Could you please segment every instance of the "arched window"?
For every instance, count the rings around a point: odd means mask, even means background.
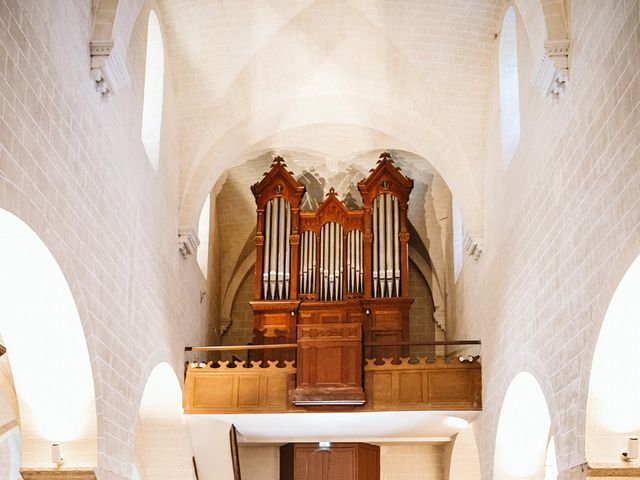
[[[453,238],[453,251],[454,271],[455,279],[457,279],[462,268],[463,256],[463,231],[462,216],[458,205],[454,202],[452,205],[452,216]]]
[[[207,277],[208,267],[209,244],[210,226],[210,201],[211,195],[208,195],[201,212],[198,227],[198,239],[201,241],[197,251],[197,262],[205,278]]]
[[[502,151],[503,167],[508,167],[520,141],[520,116],[518,70],[516,23],[515,8],[512,6],[507,9],[503,22],[500,36],[499,55],[499,83]]]
[[[158,169],[160,145],[160,139],[163,103],[164,69],[164,49],[159,21],[154,11],[149,12],[148,25],[144,93],[141,137],[148,157],[154,168]]]

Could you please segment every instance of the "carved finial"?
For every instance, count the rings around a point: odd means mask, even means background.
[[[379,163],[383,161],[388,161],[393,162],[393,160],[388,152],[383,152],[379,157],[379,159],[377,163]]]
[[[276,156],[273,160],[272,165],[281,164],[285,166],[286,166],[284,159],[280,156]]]
[[[332,196],[337,196],[336,191],[334,187],[331,187],[329,191],[326,195],[327,197]]]

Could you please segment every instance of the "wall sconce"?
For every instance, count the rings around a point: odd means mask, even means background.
[[[296,315],[296,314],[295,310],[291,310],[290,314],[292,317]]]
[[[370,313],[370,309],[366,309],[365,313],[367,316],[370,315],[371,311]]]
[[[64,459],[62,455],[61,443],[51,443],[51,455],[52,463],[54,463],[58,465],[58,466],[64,463]]]
[[[627,447],[626,451],[622,452],[621,457],[623,461],[630,461],[634,460],[638,458],[639,448],[639,441],[638,436],[629,436],[627,439]]]

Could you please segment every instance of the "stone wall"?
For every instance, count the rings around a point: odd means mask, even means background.
[[[540,43],[528,44],[528,38],[541,38],[534,26],[543,24],[536,9],[527,10],[527,29],[519,22],[518,29],[522,131],[521,143],[508,169],[501,167],[498,93],[495,85],[489,117],[485,174],[485,250],[477,263],[468,256],[456,286],[458,312],[457,337],[482,337],[484,412],[479,419],[476,432],[484,479],[491,479],[497,423],[506,388],[519,371],[529,370],[541,384],[551,413],[561,478],[576,478],[577,473],[562,473],[584,461],[585,406],[593,351],[601,324],[612,295],[623,274],[640,252],[640,157],[637,144],[640,137],[640,4],[633,1],[571,2],[570,27],[572,42],[571,58],[571,80],[558,103],[553,103],[527,82],[543,51]]]
[[[444,454],[444,447],[441,445],[382,445],[380,449],[381,480],[445,480]]]
[[[163,131],[159,170],[155,171],[146,157],[140,137],[146,30],[148,7],[142,9],[130,35],[130,42],[120,45],[131,81],[105,103],[97,94],[89,70],[90,61],[88,43],[91,33],[91,2],[77,1],[53,2],[0,0],[0,206],[21,218],[42,238],[62,269],[74,296],[87,340],[95,384],[98,425],[98,463],[100,479],[130,478],[138,403],[149,372],[159,362],[165,360],[181,372],[184,345],[205,342],[207,301],[200,303],[199,290],[207,288],[193,257],[183,260],[176,248],[177,230],[178,162],[171,64],[166,64]],[[123,1],[122,15],[135,13],[139,9]]]

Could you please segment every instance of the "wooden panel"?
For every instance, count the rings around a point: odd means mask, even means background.
[[[286,395],[282,394],[288,391],[288,375],[269,375],[264,380],[265,387],[264,396],[264,405],[267,407],[278,407],[283,410],[287,408],[287,402]]]
[[[471,383],[472,379],[467,371],[445,371],[441,372],[429,372],[429,404],[437,404],[468,403],[471,396]]]
[[[237,378],[238,386],[238,399],[237,404],[238,408],[254,408],[259,407],[259,397],[260,375],[244,375]]]
[[[331,447],[326,449],[320,449],[317,444],[288,444],[280,447],[280,480],[380,480],[379,446],[360,443],[332,443]]]
[[[330,346],[322,349],[322,362],[316,362],[316,385],[322,385],[341,384],[343,381],[343,376],[342,372],[343,366],[343,362],[342,353],[343,347],[339,346]]]
[[[360,324],[336,323],[338,324],[322,324],[298,325],[298,363],[297,387],[292,396],[294,404],[324,404],[336,402],[364,403],[364,393],[362,389],[362,359],[361,355],[362,341],[362,329]]]
[[[394,365],[389,358],[379,365],[375,365],[373,359],[367,359],[365,367],[365,388],[368,393],[368,407],[373,410],[481,410],[481,367],[479,363],[460,362],[456,359],[449,361],[440,358],[434,363],[429,363],[424,357],[416,363],[409,363],[408,359],[402,359],[400,364]]]
[[[380,480],[380,448],[374,445],[359,443],[357,451],[358,457],[357,461],[358,469],[357,467],[358,480]]]
[[[371,382],[373,389],[373,399],[375,404],[384,405],[391,405],[393,399],[392,394],[394,390],[393,387],[393,379],[394,375],[390,372],[376,372],[375,382]]]
[[[229,367],[229,362],[220,362],[224,365],[214,368],[207,367],[201,368],[188,367],[183,398],[183,406],[185,413],[231,413],[254,412],[277,412],[288,411],[288,392],[294,386],[296,369],[291,362],[279,367],[273,362],[267,367],[258,367],[259,362],[254,362],[250,368],[243,368],[245,362],[236,362],[236,367]]]
[[[233,405],[234,377],[229,375],[222,375],[210,378],[199,377],[194,379],[194,403],[205,408],[231,408]]]
[[[399,376],[400,390],[400,402],[403,404],[418,404],[423,402],[423,372],[417,371],[412,372],[406,372]]]
[[[346,447],[344,448],[336,447],[330,449],[330,454],[325,456],[325,470],[326,474],[322,477],[327,480],[357,480],[357,472],[356,449],[355,447]]]

